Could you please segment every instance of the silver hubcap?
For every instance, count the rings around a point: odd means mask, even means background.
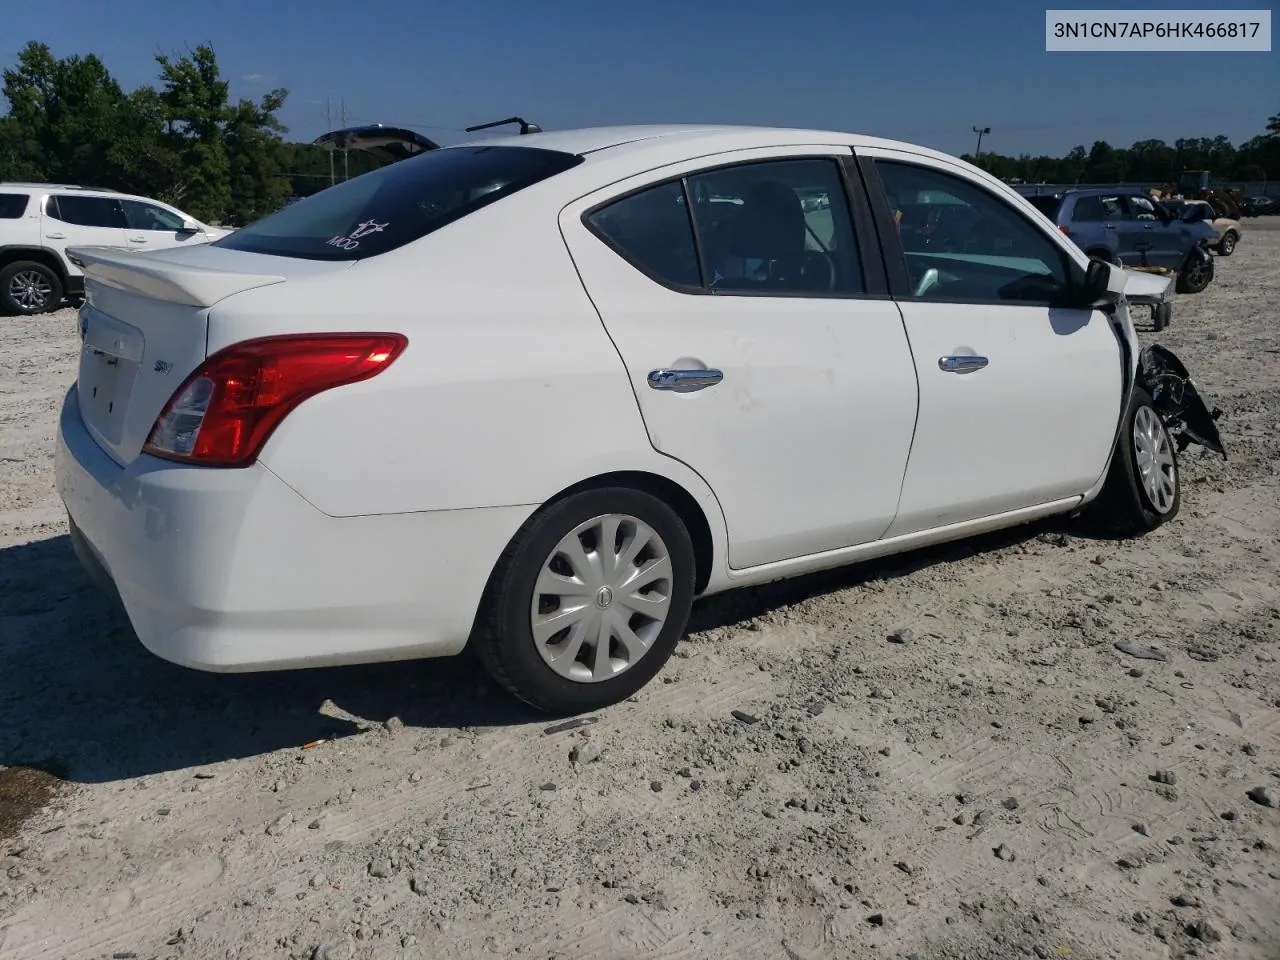
[[[52,287],[47,278],[37,271],[27,270],[16,273],[11,279],[8,292],[11,299],[22,308],[30,310],[39,309],[45,306],[52,294]]]
[[[659,635],[669,613],[673,580],[670,555],[664,541],[650,526],[629,515],[610,514],[587,520],[561,539],[542,566],[532,597],[531,624],[533,639],[543,660],[560,676],[578,682],[597,682],[613,678],[636,664],[647,653]]]
[[[1172,508],[1177,489],[1177,471],[1170,437],[1162,421],[1151,407],[1144,406],[1139,409],[1134,421],[1133,438],[1135,457],[1144,491],[1154,509],[1161,514],[1167,514]]]

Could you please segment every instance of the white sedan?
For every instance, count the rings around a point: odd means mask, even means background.
[[[1179,511],[1177,451],[1191,441],[1221,453],[1217,428],[1185,370],[1167,350],[1139,348],[1128,307],[1163,300],[1168,280],[1091,261],[1011,188],[953,157],[912,145],[835,132],[671,125],[541,132],[428,150],[311,196],[207,246],[139,254],[83,246],[73,251],[88,276],[78,380],[65,397],[57,443],[57,482],[81,561],[119,596],[142,644],[159,656],[203,671],[244,671],[453,655],[471,643],[498,682],[539,709],[565,715],[630,697],[659,671],[685,630],[694,598],[1051,517],[1082,512],[1127,535],[1153,529]]]

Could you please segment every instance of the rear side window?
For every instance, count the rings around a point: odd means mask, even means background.
[[[593,213],[590,218],[591,225],[609,245],[643,271],[669,285],[697,287],[702,282],[692,226],[681,182],[675,181],[650,188],[623,198]]]
[[[61,194],[50,197],[46,209],[47,215],[64,222],[77,225],[95,227],[122,228],[124,224],[119,201],[113,198]]]
[[[17,219],[22,217],[25,213],[28,202],[28,195],[22,194],[0,194],[0,219]]]
[[[736,164],[706,170],[650,187],[597,208],[586,216],[587,226],[631,264],[657,281],[676,288],[701,288],[710,293],[829,297],[861,294],[865,289],[849,208],[839,167],[834,159],[806,158]]]
[[[324,190],[215,241],[214,245],[235,250],[305,259],[343,261],[363,259],[397,249],[475,211],[583,162],[580,156],[557,151],[522,147],[474,146],[435,150],[389,165]]]
[[[1049,219],[1056,222],[1056,218],[1062,204],[1062,198],[1053,196],[1042,196],[1030,196],[1026,198],[1035,208]]]

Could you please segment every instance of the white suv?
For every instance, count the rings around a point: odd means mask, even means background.
[[[66,257],[67,246],[105,246],[139,251],[204,243],[230,232],[201,223],[177,209],[155,200],[106,190],[56,184],[0,183],[0,313],[28,315],[56,309],[66,297],[80,297],[84,289],[83,272]]]

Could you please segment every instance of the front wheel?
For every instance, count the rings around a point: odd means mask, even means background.
[[[542,711],[559,716],[587,712],[625,700],[647,684],[665,664],[687,627],[695,586],[695,556],[691,536],[676,512],[653,495],[628,488],[608,488],[577,493],[534,515],[515,536],[496,567],[485,596],[474,641],[479,658],[496,681],[515,696]]]
[[[1180,507],[1180,475],[1174,443],[1148,392],[1135,386],[1102,491],[1088,509],[1087,515],[1094,524],[1115,535],[1134,536],[1153,530],[1176,516]]]
[[[1188,254],[1182,265],[1182,269],[1178,271],[1175,288],[1178,293],[1193,294],[1202,292],[1209,284],[1213,277],[1213,258],[1206,253],[1197,249],[1192,249]]]

